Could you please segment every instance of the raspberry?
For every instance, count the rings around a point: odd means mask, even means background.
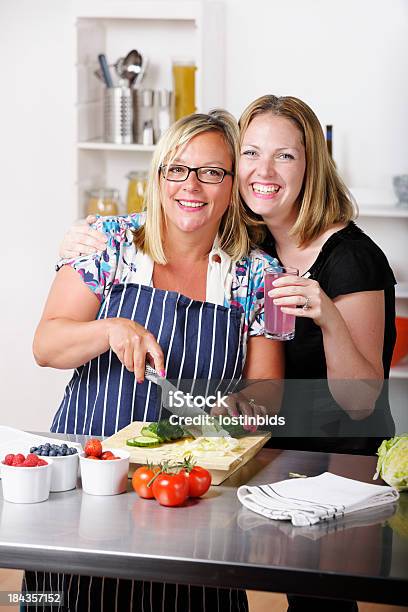
[[[39,466],[49,465],[48,464],[48,462],[44,461],[46,460],[40,459],[39,459],[36,465]]]
[[[92,455],[87,455],[85,458],[93,460],[100,460],[100,458],[96,456]]]
[[[22,464],[25,460],[25,459],[24,455],[20,454],[16,454],[13,459],[11,465],[14,466],[18,466]]]
[[[36,467],[38,464],[36,460],[31,459],[27,458],[22,464],[18,464],[24,467]]]
[[[34,465],[37,465],[39,459],[37,455],[33,453],[29,453],[26,458],[26,461],[29,460],[34,462]]]
[[[15,455],[13,454],[7,454],[4,459],[3,463],[6,465],[12,465],[12,463],[14,459]]]

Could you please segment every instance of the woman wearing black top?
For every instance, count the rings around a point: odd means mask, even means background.
[[[393,435],[394,430],[384,382],[388,377],[395,336],[394,276],[382,250],[352,222],[355,215],[352,200],[329,155],[320,123],[311,109],[302,101],[292,97],[264,96],[251,104],[241,116],[240,192],[247,205],[248,221],[254,242],[260,243],[284,265],[299,268],[300,276],[277,280],[274,296],[284,311],[297,317],[295,339],[285,343],[287,389],[282,410],[290,427],[293,421],[295,438],[280,437],[274,432],[271,445],[277,447],[339,452],[375,453],[379,439]],[[77,225],[70,229],[62,244],[62,254],[69,256],[104,248],[103,239],[91,228]],[[290,612],[304,610],[357,611],[357,602],[288,596]]]
[[[295,338],[285,343],[285,377],[287,381],[282,414],[286,416],[287,427],[279,441],[273,436],[273,446],[311,450],[365,453],[375,453],[379,440],[395,433],[384,380],[388,378],[395,337],[395,278],[385,256],[376,244],[351,221],[355,215],[352,198],[339,176],[327,150],[321,125],[313,111],[301,100],[291,97],[264,96],[250,104],[241,117],[241,155],[239,168],[240,190],[254,222],[253,237],[258,242],[263,239],[263,247],[284,265],[298,268],[300,277],[288,276],[276,280],[271,295],[284,312],[297,316]],[[287,438],[290,433],[299,437]],[[268,231],[262,235],[265,224]]]

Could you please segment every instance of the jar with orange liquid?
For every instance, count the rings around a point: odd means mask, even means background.
[[[195,112],[196,111],[195,98],[195,78],[196,66],[192,60],[174,60],[172,65],[174,97],[174,108],[175,120]]]
[[[142,212],[145,208],[145,197],[147,182],[147,173],[140,171],[133,171],[128,174],[127,177],[129,181],[128,186],[126,205],[127,205],[127,214]]]
[[[120,200],[119,191],[116,189],[101,188],[97,189],[93,189],[86,192],[87,203],[86,206],[86,213],[93,215],[115,215],[119,214]]]

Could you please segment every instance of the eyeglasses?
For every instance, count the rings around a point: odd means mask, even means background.
[[[176,182],[182,182],[187,180],[191,172],[195,172],[198,181],[205,183],[210,183],[214,184],[221,183],[226,175],[234,176],[234,173],[218,167],[205,167],[191,168],[187,166],[175,164],[168,165],[161,165],[160,170],[166,180]]]

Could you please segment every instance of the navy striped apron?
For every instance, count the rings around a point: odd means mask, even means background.
[[[172,291],[166,291],[135,283],[113,285],[101,308],[97,318],[122,317],[136,321],[153,333],[164,352],[167,378],[179,381],[192,380],[190,390],[194,392],[194,380],[214,381],[223,393],[228,390],[228,382],[241,377],[243,357],[241,342],[242,326],[242,314],[239,309],[191,299]],[[161,415],[156,393],[157,386],[148,381],[138,385],[133,374],[128,371],[111,350],[76,369],[67,387],[63,400],[54,418],[51,430],[55,432],[109,436],[135,420],[157,421]],[[103,588],[105,603],[98,610],[114,611],[141,610],[148,612],[162,610],[179,612],[217,610],[246,611],[248,607],[245,590],[213,588],[94,577],[26,572],[24,586],[29,590],[40,590],[42,580],[46,590],[51,590],[50,585],[64,590],[66,602],[71,602],[67,610],[94,610],[92,603]],[[142,608],[140,604],[142,594],[146,594]]]
[[[241,313],[238,309],[190,299],[175,292],[161,290],[138,284],[114,284],[99,313],[98,319],[109,317],[123,317],[137,322],[153,333],[164,352],[167,379],[180,382],[190,380],[207,381],[215,378],[222,393],[229,388],[221,382],[239,379],[242,371],[241,322]],[[160,417],[160,409],[157,399],[157,386],[149,381],[137,385],[135,376],[124,367],[112,350],[108,351],[75,370],[72,378],[66,388],[64,397],[51,427],[53,432],[110,436],[133,421],[157,421]],[[183,387],[184,392],[195,390]]]

